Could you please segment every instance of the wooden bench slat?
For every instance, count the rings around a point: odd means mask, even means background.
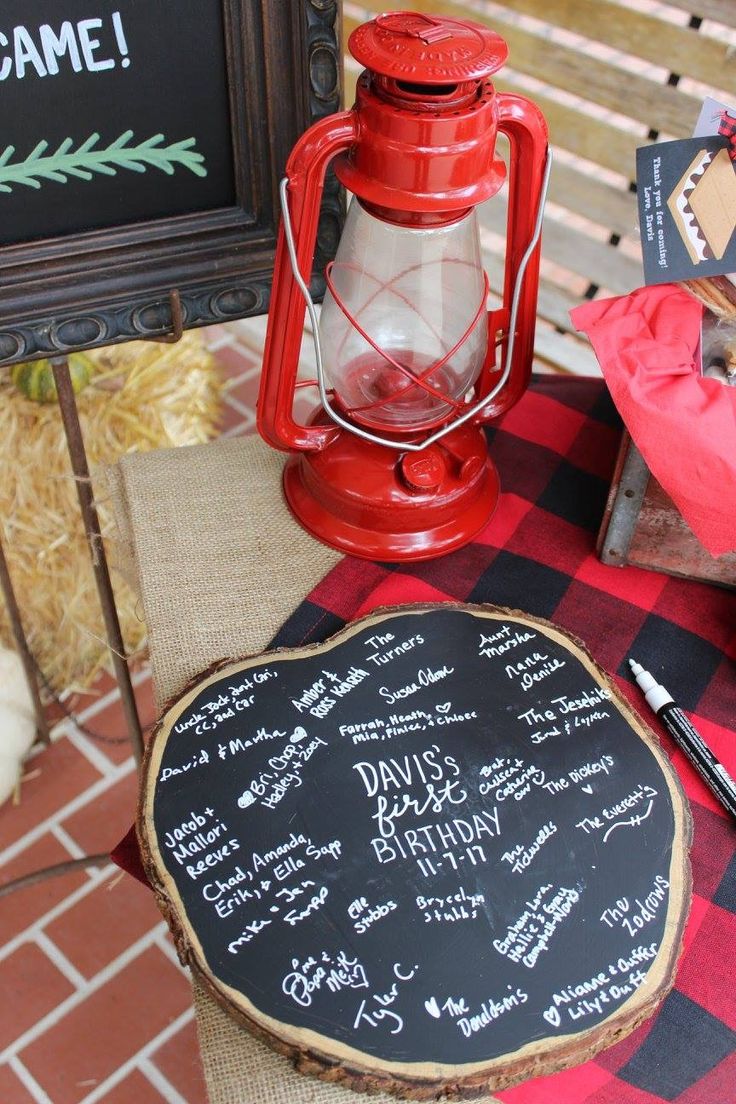
[[[579,339],[538,326],[535,332],[535,361],[540,360],[557,372],[576,375],[596,376],[600,377],[602,373],[592,348]]]
[[[674,87],[657,83],[639,75],[630,73],[610,63],[592,59],[589,55],[510,26],[503,26],[502,33],[509,46],[509,67],[527,74],[556,88],[560,88],[607,109],[677,137],[690,135],[699,112],[701,100]]]
[[[592,222],[605,227],[612,232],[623,236],[638,233],[638,215],[636,195],[628,190],[620,189],[599,180],[594,176],[556,159],[554,163],[549,186],[549,200],[565,208],[585,215]],[[629,168],[633,176],[634,165]]]
[[[555,263],[617,294],[626,294],[643,284],[642,261],[630,257],[611,244],[593,239],[582,232],[551,218],[546,218],[543,231],[543,247],[545,259]]]
[[[670,6],[700,17],[711,19],[728,27],[736,28],[736,5],[733,0],[666,0]]]
[[[584,375],[601,375],[596,357],[587,341],[577,336],[569,318],[569,310],[578,305],[582,300],[564,292],[559,286],[541,279],[539,288],[537,318],[551,325],[538,324],[535,333],[535,358],[556,371]],[[504,277],[504,259],[497,254],[484,251],[483,259],[492,290],[500,299]],[[549,326],[559,327],[565,333],[559,333]]]
[[[504,7],[511,11],[533,16],[554,27],[559,27],[639,58],[678,74],[683,74],[729,92],[736,92],[736,56],[727,44],[687,26],[679,26],[652,15],[642,13],[610,0],[598,0],[594,3],[571,3],[567,0],[545,0],[542,6],[538,0],[504,0]],[[597,61],[592,56],[589,62],[591,78],[597,70]],[[732,15],[734,3],[730,0]]]
[[[646,143],[645,138],[623,131],[606,121],[593,118],[574,108],[536,92],[532,97],[546,118],[549,129],[551,143],[595,164],[633,178],[635,174],[635,156],[637,147]],[[525,87],[514,79],[504,77],[496,83],[501,91],[527,92]]]
[[[574,296],[557,285],[542,278],[539,285],[538,298],[538,317],[566,333],[572,333],[576,332],[570,320],[569,313],[572,309],[582,303],[582,297]]]
[[[547,216],[544,223],[542,242],[543,255],[546,260],[608,288],[616,294],[627,293],[641,285],[643,278],[640,261],[628,257],[620,250],[606,242],[598,241],[571,227]],[[507,207],[504,196],[499,195],[479,208],[479,217],[482,228],[502,236],[506,234],[506,217]]]
[[[569,317],[569,312],[583,301],[582,297],[574,295],[559,285],[542,277],[539,284],[538,299],[538,316],[549,324],[569,333],[575,332]],[[484,248],[482,258],[485,269],[488,274],[491,290],[500,302],[502,293],[504,276],[504,258],[498,253]]]

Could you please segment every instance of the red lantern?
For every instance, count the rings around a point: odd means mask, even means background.
[[[271,446],[294,453],[285,467],[284,491],[291,510],[304,527],[323,542],[358,556],[389,561],[426,559],[451,551],[472,539],[492,515],[498,496],[498,476],[488,454],[482,424],[506,411],[525,391],[531,370],[539,269],[539,239],[548,161],[546,124],[538,108],[522,96],[497,93],[489,78],[507,59],[507,43],[487,28],[464,21],[396,11],[355,29],[348,42],[352,55],[367,68],[359,77],[355,107],[312,125],[292,150],[282,188],[283,220],[278,244],[258,411],[258,431]],[[510,186],[503,307],[487,313],[488,280],[481,266],[476,207],[500,190],[506,166],[494,156],[497,130],[509,136]],[[319,327],[308,292],[325,171],[333,158],[336,175],[353,196],[336,257],[326,271],[327,287]],[[306,305],[315,327],[321,406],[305,426],[295,422],[292,409]]]

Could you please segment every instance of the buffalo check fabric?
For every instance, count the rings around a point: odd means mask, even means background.
[[[502,605],[550,619],[582,640],[597,662],[614,678],[634,708],[644,715],[647,708],[629,673],[628,657],[637,658],[671,690],[730,773],[736,773],[736,593],[635,568],[606,568],[594,552],[622,429],[606,388],[599,381],[541,377],[489,435],[491,454],[499,470],[503,495],[493,518],[472,544],[450,555],[422,563],[390,565],[345,558],[322,581],[278,633],[273,645],[285,648],[326,639],[349,621],[380,607],[415,602],[464,601]],[[580,1066],[494,1094],[505,1104],[736,1104],[736,826],[652,714],[644,716],[672,759],[691,803],[694,821],[692,906],[674,988],[656,1015],[622,1042]]]
[[[463,601],[501,605],[550,619],[582,640],[598,663],[613,677],[636,710],[647,710],[629,672],[628,659],[634,656],[668,686],[730,773],[736,773],[736,593],[635,568],[610,568],[601,564],[594,550],[622,428],[605,386],[598,380],[542,377],[535,380],[523,399],[488,433],[503,491],[494,517],[471,544],[453,554],[424,563],[397,565],[343,558],[280,629],[272,646],[291,647],[324,640],[350,621],[380,607],[416,602]],[[736,1104],[736,826],[652,715],[645,716],[672,759],[691,804],[694,820],[692,905],[674,988],[654,1016],[623,1041],[583,1065],[495,1094],[505,1104]],[[115,856],[120,865],[142,875],[122,844]]]

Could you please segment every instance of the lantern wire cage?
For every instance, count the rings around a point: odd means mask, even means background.
[[[419,442],[403,441],[402,448],[409,452],[420,452],[459,426],[471,420],[490,404],[507,383],[511,372],[516,334],[516,321],[526,268],[540,239],[552,164],[552,151],[548,147],[538,203],[531,237],[519,262],[511,298],[506,353],[500,374],[487,394],[473,402],[464,404],[463,411]],[[294,279],[304,299],[309,320],[316,362],[317,380],[322,406],[337,425],[358,437],[391,448],[397,447],[395,441],[364,429],[354,421],[346,420],[330,401],[325,375],[324,360],[320,339],[320,319],[309,288],[299,268],[294,232],[289,205],[289,178],[283,178],[280,184],[279,193],[286,244]],[[486,277],[486,293],[489,288]]]

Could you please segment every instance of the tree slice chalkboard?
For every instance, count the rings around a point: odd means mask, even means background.
[[[220,668],[195,683],[165,714],[148,749],[138,826],[145,866],[183,957],[245,1026],[310,1072],[360,1088],[381,1088],[404,1097],[468,1096],[580,1062],[627,1033],[652,1011],[671,985],[689,900],[689,813],[675,774],[654,738],[579,644],[549,623],[497,608],[441,605],[382,611],[349,627],[322,646],[266,654]]]

